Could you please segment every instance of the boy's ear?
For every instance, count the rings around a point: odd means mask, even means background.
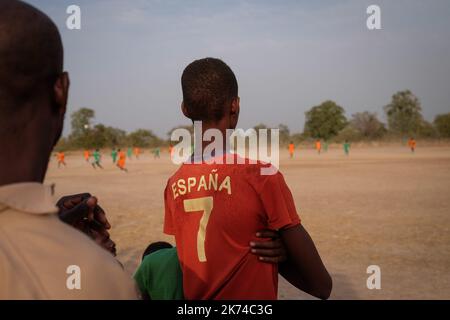
[[[230,114],[233,116],[239,116],[240,108],[240,99],[241,98],[237,97],[232,101],[231,105]]]
[[[184,101],[182,101],[181,105],[181,109],[185,117],[186,116],[188,119],[189,117],[189,113],[184,103]]]

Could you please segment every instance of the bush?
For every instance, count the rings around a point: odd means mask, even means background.
[[[434,126],[430,123],[426,121],[422,121],[417,131],[417,136],[423,138],[429,138],[427,139],[435,138],[439,135],[438,134]]]
[[[353,125],[349,125],[342,130],[338,133],[338,135],[332,140],[338,143],[341,143],[346,141],[346,140],[350,142],[356,142],[360,141],[364,139],[364,137],[359,130],[357,130]]]
[[[372,113],[365,111],[366,112],[357,113],[352,116],[351,126],[359,132],[361,136],[368,140],[377,139],[381,138],[385,135],[387,131],[384,124],[378,120],[376,113]]]
[[[442,114],[437,116],[434,120],[434,125],[439,136],[443,138],[450,138],[450,113],[446,113],[448,114]]]

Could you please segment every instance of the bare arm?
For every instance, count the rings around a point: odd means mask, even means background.
[[[286,280],[299,289],[320,299],[328,299],[331,293],[332,285],[332,280],[324,265],[314,244],[307,231],[300,225],[291,228],[280,230],[280,234],[288,253],[288,258],[286,262],[279,264],[279,272]]]

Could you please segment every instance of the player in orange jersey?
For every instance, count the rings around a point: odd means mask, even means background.
[[[118,149],[118,154],[119,158],[117,162],[117,167],[121,170],[127,172],[129,171],[125,168],[125,166],[127,155],[125,152],[120,149]]]
[[[331,279],[309,235],[300,222],[291,193],[281,173],[276,171],[275,175],[261,175],[261,169],[271,166],[263,164],[236,164],[237,155],[225,149],[216,151],[215,159],[227,160],[231,156],[233,164],[210,163],[211,159],[199,158],[199,163],[183,164],[168,181],[165,191],[165,212],[164,233],[175,236],[178,255],[183,274],[183,286],[185,299],[276,299],[278,288],[278,272],[299,289],[324,300],[330,296],[332,284]],[[226,146],[226,129],[236,129],[240,107],[237,81],[231,69],[222,60],[207,58],[192,62],[184,71],[182,77],[183,100],[182,107],[183,113],[192,120],[203,121],[203,130],[211,128],[220,130]],[[278,230],[289,254],[288,260],[281,265],[263,263],[251,252],[256,240],[255,234],[262,229]]]
[[[319,155],[321,152],[321,143],[320,139],[317,139],[315,143],[315,147]]]
[[[411,138],[408,141],[408,146],[409,146],[412,153],[414,153],[416,148],[416,141],[413,137],[409,137]]]
[[[174,147],[171,143],[169,146],[169,154],[171,159],[173,158],[174,152]]]
[[[294,156],[295,146],[293,142],[291,141],[288,148],[289,150],[290,158],[292,159]]]
[[[137,160],[138,158],[139,160],[139,156],[141,151],[139,147],[135,147],[134,150],[134,154]]]
[[[57,152],[56,156],[58,165],[58,167],[59,169],[61,165],[66,166],[65,160],[65,156],[64,152],[60,151],[62,152]]]
[[[86,162],[89,162],[90,154],[89,150],[85,150],[83,154],[84,158]]]

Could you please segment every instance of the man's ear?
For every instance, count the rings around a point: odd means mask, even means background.
[[[240,99],[241,98],[237,97],[232,101],[230,111],[230,115],[233,117],[239,118],[240,106]]]
[[[66,109],[68,98],[69,89],[70,83],[69,76],[67,72],[63,72],[57,79],[54,85],[54,97],[55,105],[57,108],[57,112],[62,116],[64,116]]]
[[[56,145],[62,134],[64,124],[64,120],[68,98],[68,95],[70,83],[68,72],[64,72],[60,75],[59,75],[53,87],[53,92],[54,96],[53,98],[54,102],[52,108],[55,108],[52,111],[55,115],[53,145]]]
[[[185,117],[186,116],[187,118],[191,118],[189,116],[189,113],[184,103],[184,101],[182,101],[181,105],[181,109]]]

